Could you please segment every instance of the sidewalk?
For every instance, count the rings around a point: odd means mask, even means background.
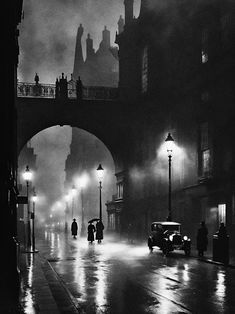
[[[21,253],[20,259],[22,282],[20,301],[22,308],[24,308],[24,313],[28,313],[32,314],[36,313],[45,314],[57,314],[59,313],[70,314],[79,313],[68,290],[51,266],[49,262],[39,253],[30,254],[26,253]]]
[[[225,264],[221,262],[215,261],[213,259],[213,254],[211,249],[207,250],[204,255],[204,257],[198,257],[198,253],[196,249],[193,248],[191,251],[191,257],[193,257],[199,259],[200,261],[214,264],[226,267],[233,268],[235,269],[235,256],[233,256],[230,252],[229,260],[229,264]]]

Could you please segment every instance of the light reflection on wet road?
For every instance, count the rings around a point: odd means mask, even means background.
[[[235,270],[202,262],[194,258],[186,257],[182,254],[175,252],[165,258],[159,250],[150,253],[146,245],[129,244],[107,236],[101,244],[94,243],[89,245],[85,238],[72,239],[70,234],[57,233],[46,231],[43,239],[36,243],[41,253],[47,258],[74,298],[80,313],[111,313],[115,314],[136,313],[158,313],[162,314],[169,313],[235,313]]]

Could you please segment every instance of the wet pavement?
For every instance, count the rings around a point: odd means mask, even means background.
[[[22,291],[21,300],[22,313],[30,314],[39,313],[46,313],[50,314],[59,313],[111,313],[115,314],[138,313],[220,313],[235,313],[235,268],[218,265],[205,258],[206,263],[193,256],[188,258],[181,252],[174,252],[165,258],[157,248],[150,254],[146,244],[131,244],[107,235],[101,244],[95,243],[89,245],[85,238],[72,239],[70,234],[59,233],[47,230],[36,243],[39,253],[31,254],[21,254]]]

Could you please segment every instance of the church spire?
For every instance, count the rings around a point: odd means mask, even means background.
[[[133,19],[133,6],[134,0],[124,0],[125,12],[125,25],[128,25]]]
[[[80,74],[81,77],[82,76],[81,72],[84,65],[84,62],[82,48],[81,40],[83,33],[84,28],[83,30],[82,24],[80,24],[77,31],[76,44],[75,53],[74,64],[73,75],[73,79],[76,80]]]
[[[122,33],[124,29],[124,20],[121,14],[120,17],[118,21],[118,34]]]

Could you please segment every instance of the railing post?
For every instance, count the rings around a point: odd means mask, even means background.
[[[66,100],[64,99],[68,99],[68,88],[67,77],[64,77],[64,73],[62,73],[62,77],[61,77],[58,82],[58,79],[56,79],[56,98]]]

